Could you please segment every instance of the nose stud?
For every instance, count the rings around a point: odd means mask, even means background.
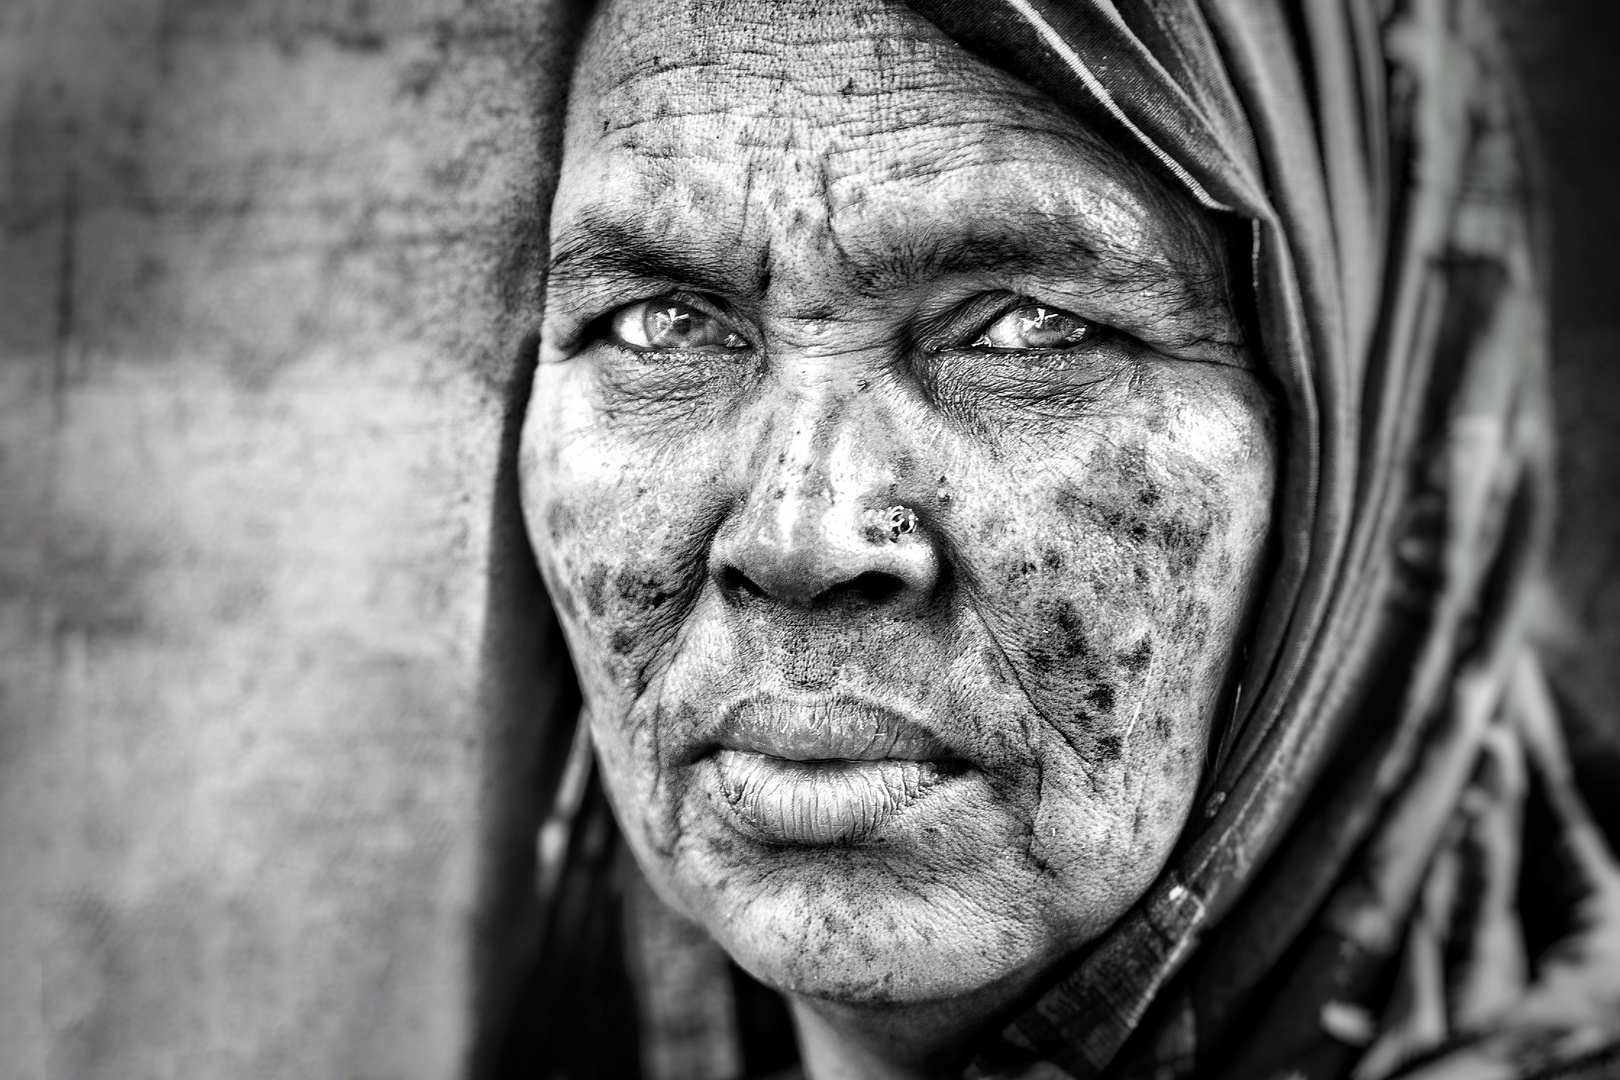
[[[889,538],[891,542],[898,542],[901,535],[915,531],[917,519],[915,512],[911,509],[902,505],[897,505],[887,510],[887,522],[889,529]]]

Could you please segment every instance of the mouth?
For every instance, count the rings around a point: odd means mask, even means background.
[[[734,824],[746,834],[767,843],[812,846],[856,843],[873,838],[894,818],[966,768],[927,727],[889,707],[847,696],[799,702],[773,698],[752,698],[725,712],[713,757],[718,788]]]

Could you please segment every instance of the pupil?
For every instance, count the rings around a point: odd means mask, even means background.
[[[1070,343],[1079,337],[1083,328],[1076,319],[1071,316],[1042,307],[1030,307],[1019,312],[1019,320],[1026,339],[1035,347],[1049,347]]]
[[[655,308],[650,312],[652,324],[649,338],[658,343],[664,344],[677,343],[689,336],[692,329],[693,315],[690,309],[680,305],[669,304]]]

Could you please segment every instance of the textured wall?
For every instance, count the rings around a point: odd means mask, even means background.
[[[494,964],[486,935],[505,801],[533,739],[490,691],[491,547],[502,534],[491,505],[518,336],[508,312],[523,306],[539,138],[530,96],[545,89],[546,5],[450,0],[215,3],[208,0],[25,0],[0,6],[0,673],[0,1077],[140,1080],[158,1077],[454,1077],[475,1042],[476,988]]]

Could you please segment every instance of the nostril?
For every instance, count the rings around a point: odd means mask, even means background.
[[[905,581],[892,574],[875,571],[862,572],[849,582],[823,595],[828,599],[836,599],[839,594],[869,604],[878,605],[889,601],[905,588]]]
[[[746,595],[756,597],[763,597],[766,591],[736,566],[725,566],[719,574],[719,584],[723,594],[729,598],[736,599]]]

